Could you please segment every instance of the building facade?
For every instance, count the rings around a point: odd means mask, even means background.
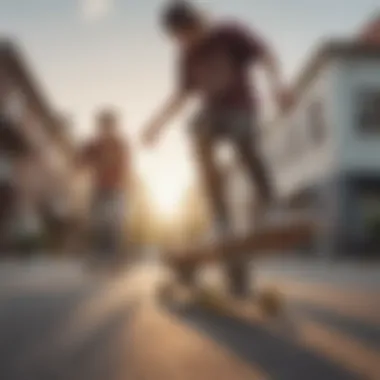
[[[297,80],[294,90],[296,97],[295,106],[272,123],[262,128],[262,146],[277,193],[277,198],[286,210],[298,208],[303,208],[313,213],[318,225],[314,245],[317,250],[326,254],[341,252],[365,253],[380,250],[380,45],[375,37],[375,31],[380,34],[380,27],[376,28],[372,25],[370,42],[367,38],[348,41],[331,41],[323,45],[312,58]],[[248,185],[239,170],[235,168],[230,175],[230,189],[231,209],[240,228],[248,223],[247,205],[249,194]]]
[[[33,215],[35,225],[41,222],[43,211],[56,206],[60,200],[65,200],[70,189],[72,149],[71,144],[63,124],[63,120],[51,106],[43,95],[40,87],[25,62],[22,55],[15,45],[9,41],[0,41],[0,114],[2,122],[3,131],[7,130],[13,137],[13,143],[20,147],[15,155],[15,150],[10,147],[10,142],[2,144],[0,148],[1,165],[4,169],[2,179],[2,188],[7,190],[12,201],[7,213],[2,216],[2,241],[13,234],[8,229],[14,230],[13,226],[21,224],[27,220],[27,215]]]

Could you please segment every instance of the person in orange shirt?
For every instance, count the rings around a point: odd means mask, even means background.
[[[115,253],[120,251],[120,246],[124,230],[127,208],[126,200],[128,196],[131,159],[129,146],[120,133],[118,116],[111,110],[103,110],[96,117],[96,135],[91,141],[86,144],[81,153],[80,158],[80,163],[90,169],[93,177],[93,189],[91,229],[94,233],[92,236],[97,250],[108,250]]]

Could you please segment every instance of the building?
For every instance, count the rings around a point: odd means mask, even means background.
[[[345,252],[367,252],[380,249],[380,18],[376,18],[361,32],[357,39],[342,41],[329,41],[319,48],[299,76],[294,87],[296,101],[291,109],[263,128],[263,147],[279,199],[287,209],[302,208],[313,211],[318,225],[315,244],[317,250],[324,253]],[[231,208],[240,224],[239,228],[247,222],[246,210],[248,187],[236,166],[230,173],[230,189]]]
[[[364,26],[359,32],[357,37],[359,40],[368,44],[369,43],[373,44],[378,45],[380,44],[380,14],[376,12],[372,19],[367,23]]]
[[[35,78],[27,66],[21,52],[11,41],[3,40],[0,44],[0,112],[3,133],[7,129],[8,135],[12,135],[12,144],[19,147],[16,155],[14,149],[10,146],[11,142],[2,141],[0,148],[0,154],[2,166],[7,174],[2,180],[3,188],[7,188],[12,202],[7,213],[3,215],[2,241],[9,235],[9,231],[3,229],[12,226],[15,220],[26,220],[25,214],[41,215],[44,203],[53,204],[55,199],[65,197],[70,185],[72,147],[67,132],[64,127],[62,117],[57,114],[53,107],[49,104]]]

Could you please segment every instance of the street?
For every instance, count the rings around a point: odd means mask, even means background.
[[[42,260],[26,263],[8,262],[0,265],[0,378],[5,380],[84,379],[147,379],[218,379],[335,380],[368,379],[375,380],[380,378],[380,326],[380,265],[300,263],[296,261],[287,263],[265,262],[258,264],[259,284],[275,284],[285,293],[287,304],[287,317],[280,321],[270,322],[244,314],[239,319],[213,314],[197,308],[167,308],[157,304],[152,296],[163,271],[156,263],[145,262],[112,279],[101,278],[87,273],[76,263],[56,263]],[[209,278],[217,277],[211,269]]]

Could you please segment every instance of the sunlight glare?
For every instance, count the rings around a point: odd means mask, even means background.
[[[146,184],[154,206],[160,215],[166,217],[175,215],[180,204],[190,183],[190,171],[185,162],[176,160],[166,160],[150,154],[149,155],[145,154],[141,159],[141,163],[140,167],[143,180],[145,184]]]

